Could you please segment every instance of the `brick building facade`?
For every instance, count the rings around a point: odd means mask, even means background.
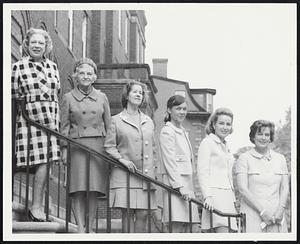
[[[167,98],[175,94],[183,94],[188,100],[188,114],[184,125],[189,131],[190,137],[195,155],[199,144],[204,135],[203,127],[211,112],[213,102],[212,97],[216,91],[212,89],[190,89],[187,82],[167,78],[167,60],[157,59],[154,65],[154,75],[152,75],[148,64],[144,64],[145,56],[145,29],[147,22],[144,11],[134,10],[119,11],[115,10],[86,10],[32,11],[11,11],[11,62],[15,62],[25,54],[21,49],[21,44],[27,30],[31,27],[44,29],[48,31],[53,41],[53,51],[49,54],[49,58],[58,64],[62,89],[61,96],[70,90],[74,85],[71,77],[73,64],[81,57],[88,57],[94,60],[98,67],[97,81],[93,84],[97,89],[101,89],[108,97],[110,104],[112,116],[122,110],[120,98],[121,91],[126,79],[135,79],[147,84],[147,102],[142,108],[154,121],[156,125],[156,138],[163,125],[163,118],[166,108]],[[53,166],[50,182],[50,211],[54,214],[58,213],[62,218],[65,214],[65,194],[66,172],[65,167]],[[20,193],[23,197],[18,200],[24,199],[25,176],[21,181],[18,175],[15,179],[15,193]],[[99,218],[105,218],[105,200],[101,200],[99,206]],[[120,212],[112,211],[112,218],[120,218]],[[155,160],[160,161],[159,150],[155,149]]]

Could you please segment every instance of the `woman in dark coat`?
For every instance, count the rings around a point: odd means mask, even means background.
[[[96,79],[97,68],[95,64],[91,59],[84,58],[75,63],[74,68],[74,78],[77,83],[72,91],[64,95],[62,104],[61,129],[61,133],[76,140],[81,143],[100,152],[103,152],[103,144],[107,129],[109,125],[111,116],[108,99],[105,94],[100,91],[93,88],[92,84]],[[87,182],[86,175],[86,153],[77,147],[71,146],[70,193],[73,198],[73,209],[78,227],[78,232],[85,232],[85,218]],[[106,163],[99,158],[91,156],[90,161],[89,203],[89,227],[92,228],[95,220],[97,197],[105,194],[106,190],[107,176],[108,172]],[[63,146],[62,157],[65,162],[67,150]]]

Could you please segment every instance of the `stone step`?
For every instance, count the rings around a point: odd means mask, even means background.
[[[13,233],[53,233],[62,232],[65,230],[65,226],[60,224],[61,223],[53,222],[19,222],[13,221],[12,225],[12,229]]]

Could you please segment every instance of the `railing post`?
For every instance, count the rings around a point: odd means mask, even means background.
[[[49,178],[50,170],[50,135],[51,134],[47,133],[47,165],[46,182],[46,197],[45,201],[46,209],[46,221],[48,221],[49,217],[49,193],[50,195],[49,188],[49,184],[50,176]]]
[[[232,218],[228,217],[228,232],[230,232],[231,228],[231,219]]]
[[[29,122],[27,122],[27,134],[28,132],[27,139],[27,154],[26,171],[26,185],[25,202],[25,210],[27,216],[28,214],[29,205],[28,207],[29,196],[29,168],[30,150],[30,142],[31,128]]]
[[[130,173],[128,170],[127,175],[127,232],[130,233],[130,216],[131,218],[130,213]]]
[[[90,154],[91,153],[87,152],[86,157],[86,201],[85,216],[86,216],[85,220],[86,229],[86,233],[89,233],[89,227],[90,229],[89,222],[89,200],[90,182]]]
[[[107,185],[106,193],[107,203],[106,207],[107,211],[107,216],[106,220],[107,224],[107,228],[106,232],[109,233],[111,233],[111,217],[110,200],[110,181],[111,169],[111,165],[109,164],[108,166],[108,170]]]
[[[70,144],[68,141],[67,146],[67,176],[66,193],[66,230],[67,234],[69,230],[69,225],[71,214],[71,200],[69,195],[70,177],[70,165],[71,157],[70,148]]]
[[[191,201],[188,202],[189,206],[189,225],[190,233],[192,233],[192,228],[193,230],[192,225],[192,208],[191,203],[192,205]]]
[[[171,193],[172,192],[168,191],[168,202],[169,218],[169,233],[172,233],[172,215],[171,210],[172,212],[171,197]]]
[[[23,178],[22,180],[22,175],[20,172],[20,176],[19,179],[20,177],[19,186],[19,203],[23,202],[21,201],[22,199],[22,182]]]
[[[97,202],[96,213],[96,231],[94,232],[98,233],[98,221],[99,209],[98,204]]]
[[[246,214],[245,213],[241,214],[243,215],[243,231],[245,234],[246,230]]]
[[[209,210],[210,214],[210,231],[212,234],[213,230],[213,211],[211,210]]]
[[[57,216],[59,219],[60,215],[60,193],[61,177],[61,165],[59,161],[58,163],[58,192],[57,207]]]
[[[147,215],[148,219],[147,217],[148,221],[148,233],[151,233],[151,201],[150,186],[150,182],[147,182],[147,186],[148,202],[148,209],[147,213],[148,217]]]

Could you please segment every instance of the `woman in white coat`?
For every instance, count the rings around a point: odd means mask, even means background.
[[[175,189],[179,189],[180,193],[182,194],[182,198],[173,194],[171,196],[172,232],[176,233],[183,232],[188,232],[189,228],[189,205],[188,200],[195,197],[193,186],[192,171],[193,151],[186,130],[182,125],[187,113],[187,104],[184,97],[175,94],[174,96],[170,97],[167,103],[167,115],[165,119],[165,124],[160,133],[160,144],[163,166],[163,182]],[[200,222],[199,218],[197,205],[192,203],[192,214],[193,232],[197,232],[198,224]],[[168,225],[169,219],[169,215],[168,194],[165,190],[163,205],[164,205],[163,222]]]
[[[204,208],[202,214],[201,228],[204,230],[210,229],[210,210],[214,209],[214,208],[226,213],[236,213],[235,206],[234,207],[235,198],[232,179],[232,168],[234,160],[233,156],[230,154],[227,143],[225,139],[232,131],[233,114],[228,108],[219,108],[212,114],[207,123],[206,130],[207,135],[202,141],[199,147],[198,153],[197,170],[198,179],[201,192],[204,199]],[[213,214],[213,226],[214,232],[231,232],[236,230],[237,228],[236,222],[232,219],[230,229],[228,226],[228,221],[227,217],[223,217]]]

